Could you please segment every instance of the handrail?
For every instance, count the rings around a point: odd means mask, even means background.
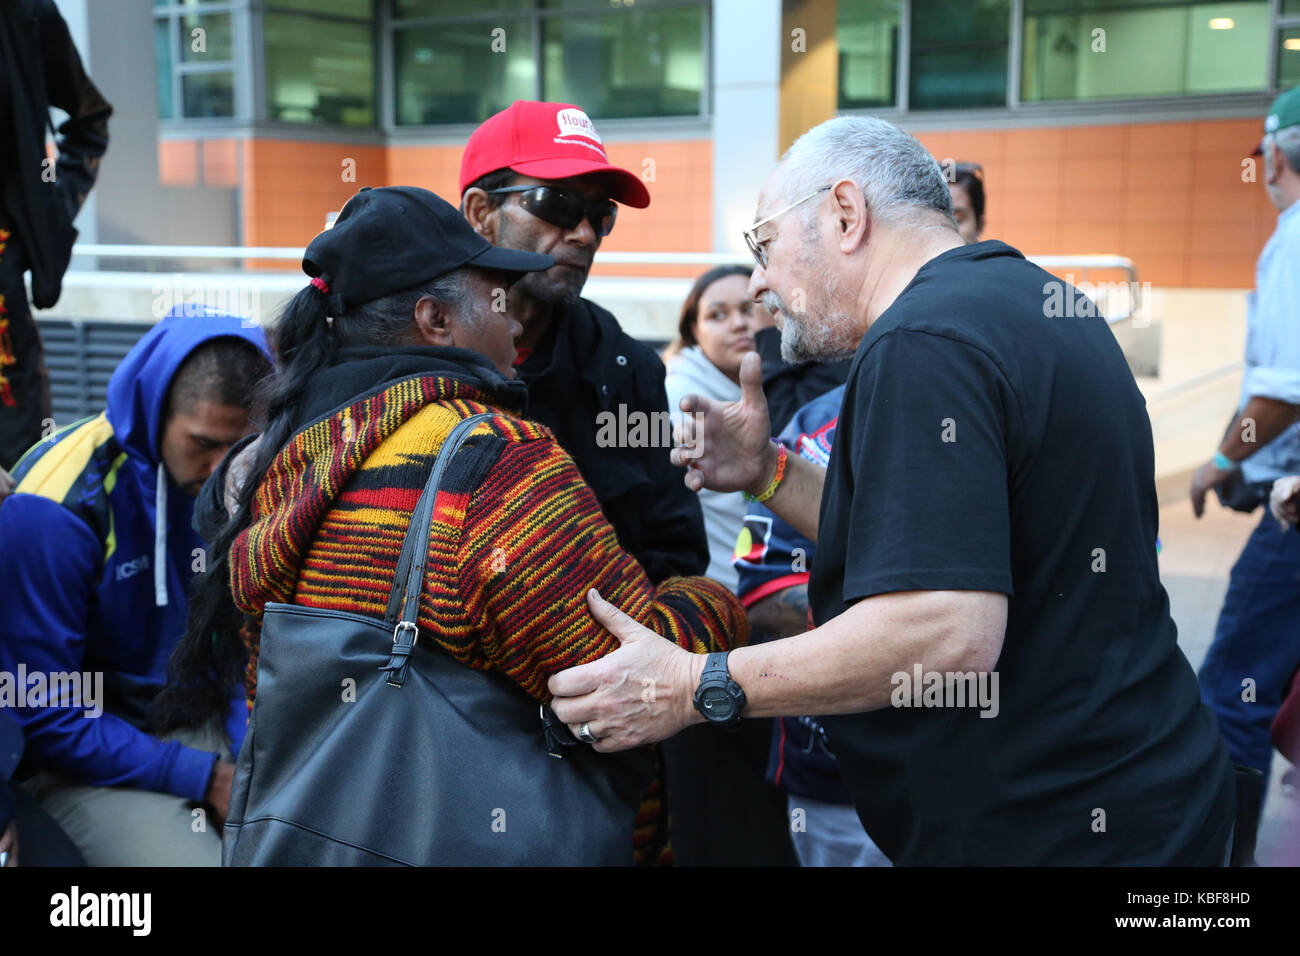
[[[303,248],[278,246],[252,247],[78,243],[73,249],[73,255],[118,258],[221,259],[267,259],[300,260],[304,252]],[[597,263],[641,265],[709,265],[748,262],[748,253],[680,252],[617,252],[607,251],[596,254]],[[1131,259],[1116,255],[1091,255],[1031,255],[1028,259],[1045,268],[1120,269],[1125,271],[1136,281],[1136,270]]]
[[[1178,396],[1206,384],[1229,376],[1244,369],[1245,363],[1243,359],[1239,359],[1196,375],[1164,390],[1150,396],[1146,400],[1148,407]]]
[[[275,260],[300,261],[305,250],[295,247],[267,246],[262,247],[78,243],[73,249],[73,255],[112,258],[141,259]],[[1140,306],[1140,288],[1135,265],[1129,258],[1113,254],[1088,254],[1084,255],[1033,255],[1025,257],[1045,269],[1079,269],[1085,273],[1091,269],[1118,269],[1126,273],[1128,294],[1127,310],[1106,319],[1111,325],[1130,319]],[[748,262],[748,255],[743,253],[689,252],[607,252],[596,253],[596,265],[670,266],[675,265],[722,265]]]

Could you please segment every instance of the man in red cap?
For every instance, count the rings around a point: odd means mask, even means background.
[[[583,110],[570,104],[520,101],[488,119],[473,133],[464,152],[460,175],[461,209],[472,226],[494,246],[550,254],[556,261],[550,269],[521,277],[509,290],[508,309],[524,328],[516,342],[518,375],[529,387],[529,417],[550,427],[593,491],[624,548],[638,559],[654,583],[671,576],[703,574],[709,559],[700,506],[669,459],[669,448],[621,441],[612,446],[599,440],[598,414],[608,411],[619,421],[655,423],[667,408],[663,365],[653,350],[628,336],[611,313],[580,296],[597,250],[614,225],[619,204],[645,209],[651,199],[643,182],[634,174],[610,163],[594,126]]]

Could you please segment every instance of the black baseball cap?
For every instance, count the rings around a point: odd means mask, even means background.
[[[478,234],[455,207],[430,191],[414,186],[363,188],[346,203],[332,227],[320,233],[308,245],[301,265],[305,274],[322,279],[332,315],[346,311],[349,307],[414,287],[466,266],[517,274],[546,270],[554,264],[552,256],[497,247]]]

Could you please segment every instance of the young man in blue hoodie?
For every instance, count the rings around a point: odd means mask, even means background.
[[[252,431],[251,395],[270,366],[263,332],[235,316],[177,307],[132,348],[109,380],[106,411],[62,430],[31,448],[14,469],[16,488],[0,509],[0,581],[5,581],[5,612],[0,622],[0,706],[12,708],[26,735],[28,765],[38,773],[27,785],[92,865],[217,865],[220,858],[220,827],[228,800],[233,758],[246,730],[246,701],[232,700],[225,728],[213,726],[160,739],[148,732],[150,703],[165,682],[168,657],[186,625],[188,585],[207,562],[202,541],[191,528],[194,497],[231,444]],[[206,803],[216,819],[195,811]]]

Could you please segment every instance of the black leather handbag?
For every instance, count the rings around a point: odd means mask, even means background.
[[[384,620],[332,610],[268,602],[265,608],[258,671],[258,693],[237,765],[223,841],[223,865],[630,865],[633,860],[633,828],[641,794],[654,775],[654,759],[648,749],[603,756],[575,740],[564,725],[503,675],[463,667],[431,640],[419,641],[417,621],[436,494],[445,467],[471,429],[489,414],[461,420],[443,445],[411,520]]]

